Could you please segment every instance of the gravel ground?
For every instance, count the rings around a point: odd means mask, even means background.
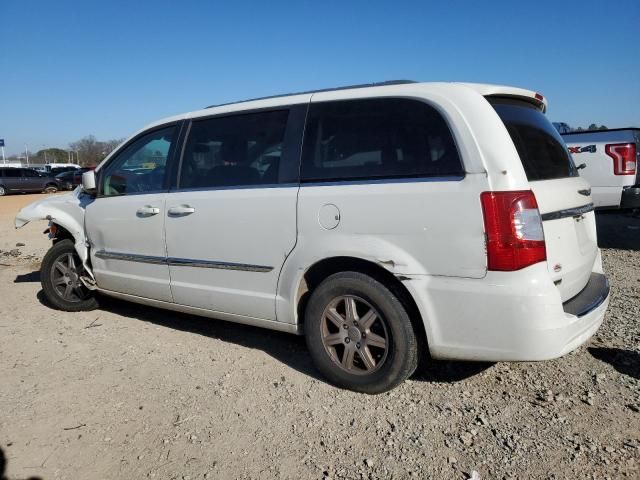
[[[0,447],[7,459],[7,478],[41,477],[45,479],[115,478],[201,479],[206,478],[435,478],[638,478],[640,457],[640,219],[614,212],[597,215],[605,268],[612,285],[611,305],[602,328],[588,344],[561,359],[539,363],[487,364],[436,362],[390,393],[371,397],[337,389],[324,382],[310,365],[303,338],[109,300],[100,311],[73,314],[51,310],[42,303],[37,264],[46,246],[43,223],[15,233],[9,223],[19,204],[33,199],[24,196],[0,198]]]

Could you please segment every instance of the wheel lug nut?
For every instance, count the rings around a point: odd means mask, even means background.
[[[345,323],[344,325],[343,323],[343,328],[346,329],[348,329],[348,325]]]
[[[344,341],[346,344],[350,343],[350,338],[348,337],[347,336],[344,340]]]
[[[359,342],[356,344],[356,346],[359,350],[361,346],[361,344]]]
[[[361,333],[362,338],[366,338],[366,333],[364,332]]]
[[[358,323],[359,322],[355,321],[353,323],[355,327],[358,327]]]

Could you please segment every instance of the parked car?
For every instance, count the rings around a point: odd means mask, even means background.
[[[0,167],[0,197],[9,193],[18,193],[37,192],[54,193],[60,188],[57,180],[51,176],[42,174],[33,169],[28,168],[4,167]]]
[[[420,358],[496,361],[543,360],[565,355],[586,341],[600,326],[608,304],[609,288],[601,263],[589,184],[579,175],[562,139],[545,116],[546,100],[534,91],[494,85],[403,82],[296,94],[213,107],[159,121],[134,135],[93,171],[83,174],[83,187],[66,196],[32,204],[17,214],[17,228],[34,219],[50,218],[50,235],[55,242],[42,263],[41,281],[46,296],[54,307],[71,312],[97,308],[97,293],[158,307],[305,335],[312,362],[333,384],[374,394],[391,389],[413,373]],[[153,152],[155,168],[143,173],[130,171]]]
[[[640,208],[640,172],[638,165],[640,158],[640,128],[623,128],[592,131],[570,132],[561,133],[577,165],[584,165],[579,174],[590,183],[593,201],[596,208]]]
[[[65,171],[54,176],[59,183],[62,189],[68,190],[72,190],[79,184],[75,184],[74,179],[75,181],[75,171]],[[81,179],[81,176],[77,177]]]
[[[82,174],[86,171],[91,170],[88,168],[83,168],[75,169],[74,169],[60,173],[58,173],[55,177],[62,189],[68,190],[72,190],[78,186],[82,184]]]
[[[48,171],[50,175],[55,176],[61,173],[68,172],[75,172],[80,169],[79,168],[71,166],[52,166]]]
[[[48,163],[44,164],[39,167],[43,169],[49,173],[55,172],[56,174],[64,171],[68,171],[81,168],[80,165],[72,163]]]

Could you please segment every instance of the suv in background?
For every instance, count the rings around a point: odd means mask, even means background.
[[[98,293],[148,305],[305,335],[311,359],[320,371],[336,385],[373,394],[393,388],[414,373],[420,358],[496,361],[549,359],[564,355],[585,342],[600,326],[608,304],[609,286],[602,269],[591,197],[561,138],[545,116],[546,100],[536,92],[511,87],[475,84],[399,82],[288,95],[218,106],[162,120],[133,135],[95,170],[83,174],[83,188],[27,206],[16,217],[17,228],[34,219],[48,219],[54,243],[42,262],[41,279],[46,297],[53,306],[69,312],[97,308]]]
[[[52,176],[40,173],[34,169],[28,168],[4,167],[0,167],[0,197],[9,193],[20,193],[37,192],[54,193],[59,190],[60,186],[58,181]]]

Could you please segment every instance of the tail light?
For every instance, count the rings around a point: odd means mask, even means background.
[[[616,175],[635,175],[637,166],[636,151],[636,147],[635,143],[622,143],[618,144],[609,144],[605,145],[605,153],[613,159],[614,173]]]
[[[546,260],[546,249],[542,224],[536,199],[531,189],[523,191],[509,191],[487,192],[481,193],[481,202],[483,211],[486,240],[488,269],[495,271],[515,271]]]

